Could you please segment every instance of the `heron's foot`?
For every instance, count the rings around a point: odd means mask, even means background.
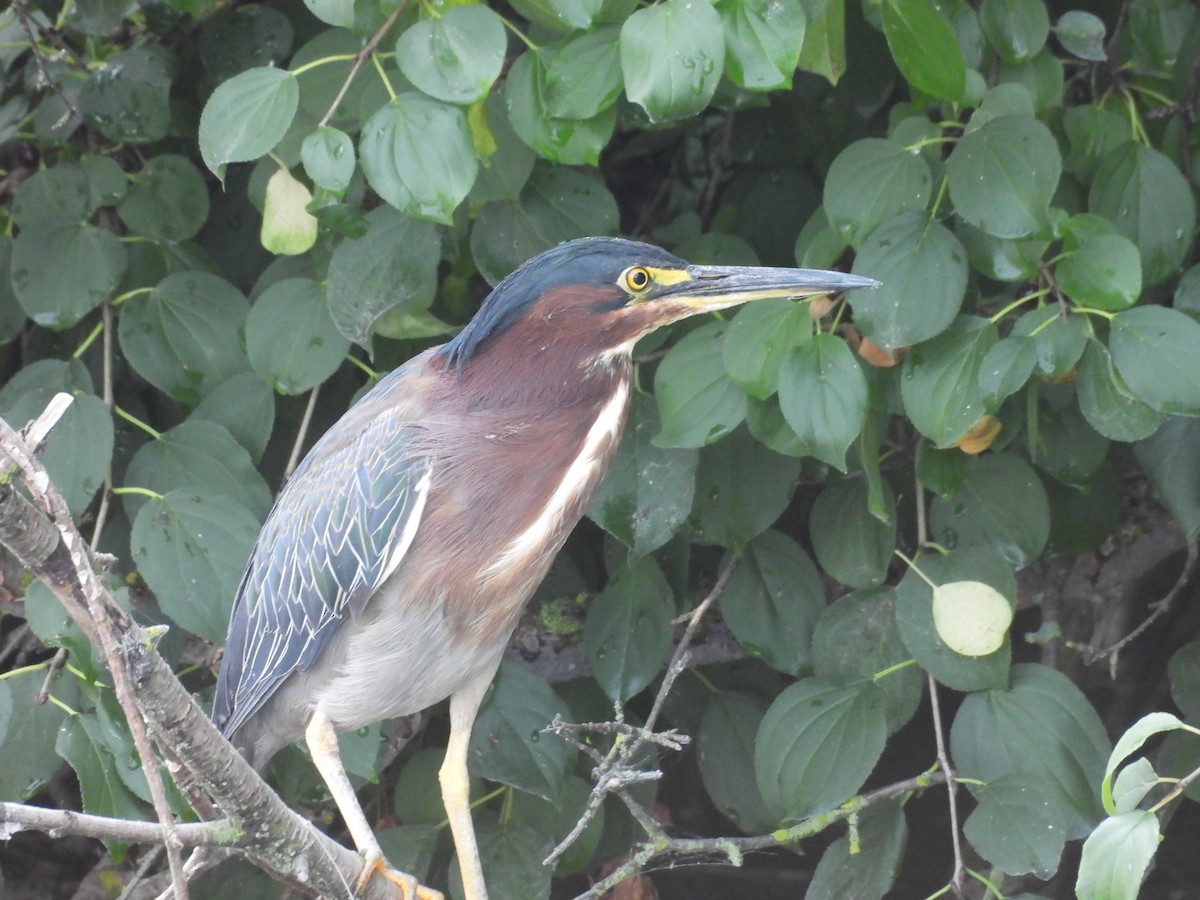
[[[395,869],[388,863],[378,845],[365,849],[364,856],[364,867],[355,884],[355,896],[361,895],[373,876],[377,873],[395,884],[401,889],[404,900],[444,900],[443,893],[421,885],[415,877]]]

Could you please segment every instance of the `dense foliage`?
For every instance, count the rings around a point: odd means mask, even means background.
[[[556,684],[506,662],[476,730],[472,759],[487,877],[501,900],[570,895],[641,835],[614,799],[552,872],[540,862],[585,808],[590,760],[542,729],[559,713],[577,721],[646,716],[672,645],[673,619],[699,602],[733,554],[741,557],[713,616],[749,657],[688,670],[666,701],[667,721],[690,735],[710,814],[684,826],[733,835],[814,822],[858,793],[921,775],[943,755],[962,782],[952,836],[944,789],[928,790],[911,824],[912,791],[870,805],[787,865],[811,873],[810,897],[870,897],[933,894],[965,864],[998,894],[1133,898],[1180,803],[1168,790],[1199,763],[1200,657],[1194,614],[1137,638],[1169,665],[1172,706],[1148,668],[1136,702],[1109,708],[1091,663],[1102,658],[1127,680],[1113,645],[1167,590],[1064,601],[1054,584],[1018,591],[1016,574],[1052,557],[1101,560],[1144,525],[1149,482],[1194,549],[1200,526],[1200,262],[1196,243],[1200,148],[1200,15],[1191,0],[1067,3],[1038,0],[511,0],[507,3],[316,0],[235,4],[193,0],[24,0],[0,15],[0,342],[5,376],[0,415],[20,426],[61,389],[77,396],[42,457],[139,620],[173,625],[161,647],[193,689],[207,698],[236,582],[293,450],[308,445],[376,374],[454,332],[491,285],[532,254],[575,235],[624,233],[660,243],[693,261],[849,268],[884,284],[833,302],[760,301],[729,317],[686,323],[638,348],[640,392],[614,472],[538,598],[534,644],[585,644],[592,678]],[[41,585],[11,585],[2,627],[11,640],[0,685],[0,800],[33,799],[70,764],[86,811],[146,818],[146,781],[94,653]],[[393,860],[445,886],[450,846],[434,784],[444,723],[437,716],[391,767],[369,806]],[[273,766],[288,802],[319,815],[327,799],[297,750]],[[389,725],[345,738],[354,776],[375,781]],[[46,705],[36,705],[44,657],[18,632],[23,618],[44,647],[71,651]],[[662,792],[660,814],[678,819],[698,798]],[[748,896],[731,870],[721,896]]]

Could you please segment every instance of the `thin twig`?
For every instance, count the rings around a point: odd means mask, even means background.
[[[69,116],[82,123],[82,118],[74,104],[66,95],[59,84],[50,77],[45,65],[45,55],[39,47],[31,26],[25,0],[13,0],[12,9],[29,43],[39,75],[39,80],[53,91],[62,101]]]
[[[48,701],[50,693],[50,682],[62,669],[68,659],[68,651],[64,648],[59,648],[55,655],[46,665],[46,672],[41,687],[35,695],[35,703],[42,706]]]
[[[160,843],[149,849],[140,863],[138,868],[115,900],[130,900],[140,884],[144,881],[151,870],[157,865],[162,854],[163,847]]]
[[[123,841],[132,843],[157,844],[165,841],[167,832],[161,823],[127,820],[10,802],[0,802],[0,837],[6,838],[19,831],[32,830],[43,832],[55,838],[66,836],[81,836],[104,840]],[[173,824],[171,831],[182,846],[232,845],[240,838],[240,832],[227,818],[209,822]]]
[[[712,165],[709,177],[702,200],[700,211],[701,222],[707,227],[710,221],[718,186],[726,163],[728,159],[735,117],[735,113],[731,110],[724,113],[721,136]]]
[[[1200,536],[1192,536],[1187,543],[1187,554],[1184,566],[1173,586],[1164,597],[1151,605],[1151,613],[1137,626],[1122,638],[1103,649],[1092,649],[1087,653],[1085,661],[1090,664],[1104,658],[1110,658],[1117,654],[1128,644],[1137,638],[1170,609],[1174,601],[1191,580],[1197,567],[1200,545]]]
[[[598,900],[627,878],[646,868],[652,862],[659,864],[686,858],[698,862],[708,859],[722,859],[734,865],[740,865],[744,853],[792,847],[797,843],[857,814],[874,804],[890,799],[925,790],[946,782],[946,772],[932,771],[850,798],[834,810],[807,818],[792,826],[763,835],[745,837],[683,838],[666,836],[657,822],[653,822],[654,839],[641,842],[630,855],[627,861],[574,900]]]
[[[957,782],[947,752],[941,715],[937,681],[931,675],[927,675],[930,694],[938,763],[945,775],[947,788],[954,860],[954,870],[950,885],[955,896],[961,898],[966,875],[966,868],[963,858],[959,828],[957,804]]]
[[[310,391],[308,401],[290,454],[284,470],[283,479],[285,483],[290,478],[299,462],[301,453],[310,427],[316,403],[321,385],[317,385]]]
[[[102,306],[102,401],[111,414],[115,404],[113,382],[113,315],[111,299],[107,297]],[[111,463],[107,469],[90,541],[92,548],[97,546],[105,524],[110,504],[113,485]]]
[[[321,128],[328,125],[361,67],[366,60],[371,57],[381,40],[395,23],[406,5],[406,0],[401,0],[383,24],[372,36],[364,47],[355,55],[350,69],[329,108],[318,123],[317,127]]]

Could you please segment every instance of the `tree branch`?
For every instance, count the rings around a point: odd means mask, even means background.
[[[0,839],[8,839],[22,830],[34,830],[44,832],[54,838],[69,836],[82,836],[101,840],[148,844],[165,842],[167,832],[160,823],[127,820],[10,802],[0,802]],[[233,845],[241,832],[228,820],[222,819],[208,822],[175,824],[171,829],[180,846]]]

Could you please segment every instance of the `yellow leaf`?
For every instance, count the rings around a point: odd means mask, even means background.
[[[270,252],[282,255],[297,255],[307,252],[315,243],[318,231],[318,222],[306,209],[313,198],[307,187],[293,176],[288,170],[281,168],[268,180],[263,211],[263,220],[260,238],[262,245]]]

